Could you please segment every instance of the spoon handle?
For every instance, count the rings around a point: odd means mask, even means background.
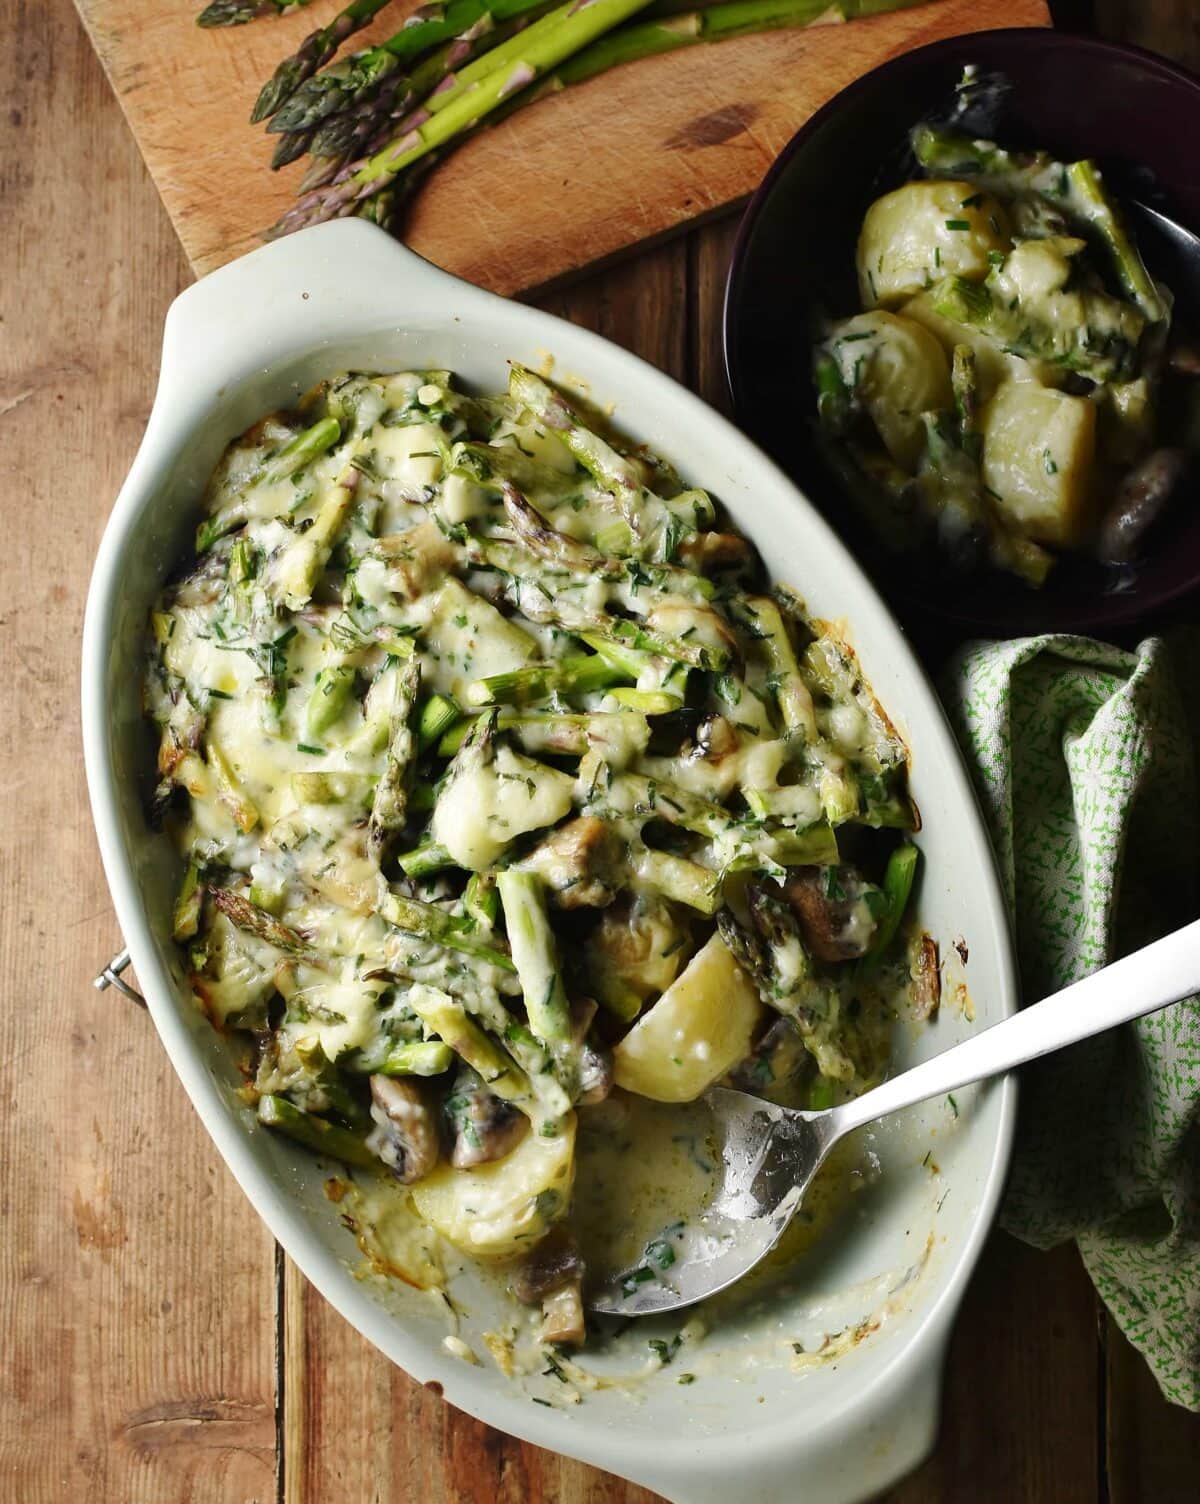
[[[871,1091],[830,1111],[835,1137],[898,1110],[972,1082],[998,1074],[1116,1026],[1161,1009],[1200,990],[1200,924],[1200,919],[1100,970],[886,1082]]]

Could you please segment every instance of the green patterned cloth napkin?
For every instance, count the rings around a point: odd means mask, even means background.
[[[1195,749],[1200,745],[1200,633],[1189,628],[1126,652],[1083,638],[1056,636],[969,645],[949,664],[942,695],[973,769],[1013,914],[1025,997],[1036,1000],[1193,918],[1200,912],[1200,790]],[[1016,1156],[1000,1221],[1011,1233],[1040,1248],[1075,1238],[1092,1280],[1121,1328],[1147,1360],[1168,1400],[1200,1410],[1200,997],[1192,999],[1024,1068]]]

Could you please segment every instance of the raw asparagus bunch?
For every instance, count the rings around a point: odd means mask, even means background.
[[[365,26],[391,0],[353,0],[331,22],[309,34],[295,52],[281,62],[260,93],[251,115],[251,123],[257,123],[274,115],[302,84],[335,55],[343,41]]]
[[[387,225],[422,176],[464,139],[524,105],[638,58],[760,31],[803,26],[902,8],[923,0],[781,0],[723,0],[715,5],[677,0],[573,0],[549,10],[538,0],[452,0],[434,15],[422,12],[390,39],[305,78],[288,99],[276,102],[269,130],[283,137],[273,159],[276,166],[310,151],[316,159],[297,203],[268,234],[270,239],[316,222],[356,213]]]

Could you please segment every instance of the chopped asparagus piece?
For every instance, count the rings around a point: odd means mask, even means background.
[[[351,1130],[339,1127],[300,1109],[279,1095],[264,1095],[258,1103],[258,1119],[265,1126],[282,1133],[316,1154],[362,1168],[370,1167],[378,1163],[361,1136]]]

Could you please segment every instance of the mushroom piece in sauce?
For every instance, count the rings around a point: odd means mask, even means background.
[[[791,869],[784,887],[784,896],[800,924],[806,945],[820,961],[835,963],[859,958],[867,951],[877,926],[870,895],[879,891],[849,866],[823,868],[805,866]]]
[[[411,1078],[397,1079],[377,1074],[370,1077],[371,1116],[375,1125],[366,1139],[368,1146],[404,1185],[416,1182],[431,1173],[439,1161],[441,1145],[437,1119],[425,1088]]]
[[[511,1292],[526,1305],[542,1305],[543,1322],[538,1338],[545,1343],[581,1344],[586,1335],[582,1296],[584,1264],[574,1239],[566,1228],[559,1224],[546,1236],[517,1267],[510,1283]]]
[[[444,1110],[453,1135],[451,1162],[455,1168],[466,1168],[504,1158],[525,1137],[529,1121],[519,1110],[490,1091],[475,1071],[463,1066],[456,1077],[451,1092],[445,1099]]]

